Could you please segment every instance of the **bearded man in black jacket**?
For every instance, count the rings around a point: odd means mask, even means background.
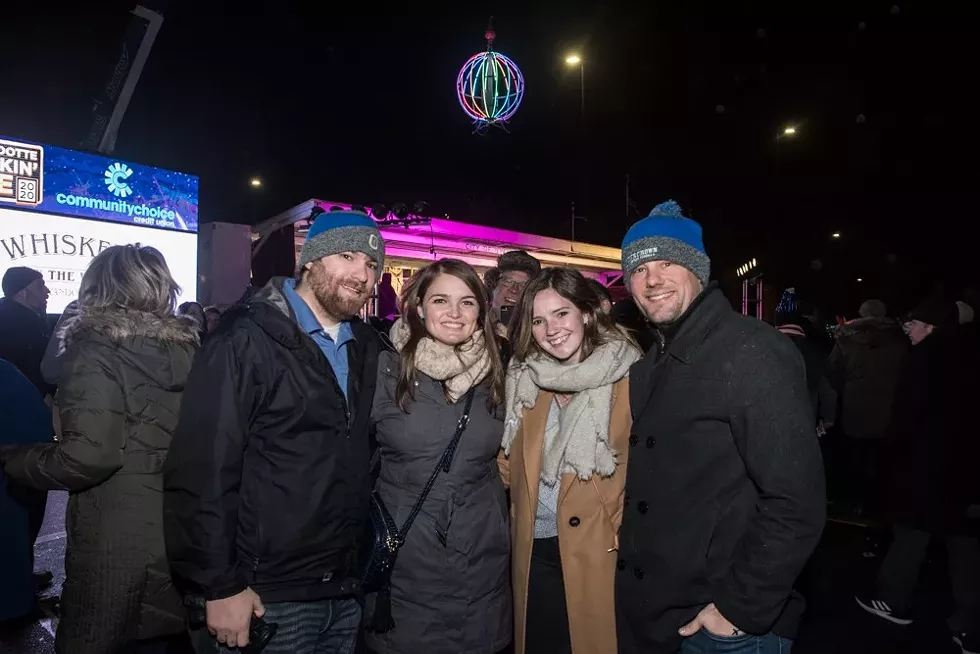
[[[384,258],[384,245],[374,221],[360,212],[322,212],[312,225],[300,254],[300,279],[274,279],[244,304],[226,313],[197,356],[184,392],[179,422],[165,465],[164,521],[167,550],[175,582],[185,594],[205,599],[207,628],[192,632],[198,651],[247,646],[252,615],[278,625],[278,632],[263,652],[269,654],[323,651],[353,654],[360,620],[357,553],[367,518],[370,492],[368,429],[376,379],[380,341],[373,327],[353,318],[370,296]]]
[[[619,646],[622,653],[787,652],[804,608],[802,598],[792,589],[797,576],[817,544],[825,521],[824,475],[801,356],[792,342],[764,322],[734,313],[717,286],[708,283],[710,263],[703,246],[700,225],[685,217],[673,201],[661,205],[631,228],[622,244],[623,270],[634,300],[656,329],[659,343],[630,369],[630,398],[633,422],[618,565],[616,602]]]

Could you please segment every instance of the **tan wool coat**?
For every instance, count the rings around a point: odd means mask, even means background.
[[[564,581],[572,650],[576,654],[609,654],[617,651],[614,589],[617,555],[615,537],[622,519],[625,480],[631,422],[629,403],[628,377],[614,384],[609,439],[618,456],[616,471],[610,478],[602,478],[595,474],[590,481],[579,480],[572,472],[561,476],[558,509],[559,546]],[[512,585],[514,596],[514,654],[524,654],[529,576],[545,428],[554,393],[540,391],[534,409],[526,410],[512,445],[509,458],[501,452],[498,458],[502,476],[511,493]]]

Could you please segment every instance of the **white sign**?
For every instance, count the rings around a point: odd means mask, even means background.
[[[48,313],[60,314],[67,304],[77,298],[81,278],[91,260],[103,250],[113,245],[137,243],[154,247],[163,254],[173,276],[183,290],[178,302],[195,300],[197,287],[197,234],[109,222],[13,210],[0,207],[0,278],[9,267],[24,266],[40,271],[51,294],[48,300]]]

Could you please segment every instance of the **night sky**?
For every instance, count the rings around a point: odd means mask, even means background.
[[[756,256],[775,285],[795,285],[836,311],[853,313],[858,301],[874,294],[905,307],[940,280],[954,287],[975,283],[976,101],[976,19],[967,4],[942,1],[890,2],[562,2],[428,3],[422,10],[406,4],[336,3],[263,2],[243,12],[244,4],[173,0],[161,8],[166,18],[123,123],[115,153],[120,158],[201,175],[201,221],[257,222],[312,197],[365,204],[428,201],[433,215],[569,238],[572,201],[578,206],[577,240],[617,246],[628,225],[658,202],[674,197],[703,225],[716,276],[732,289],[737,265]],[[4,56],[0,69],[0,134],[78,148],[91,126],[91,99],[109,79],[133,2],[102,0],[97,3],[5,3],[0,25]],[[476,135],[455,98],[455,75],[468,56],[485,48],[483,34],[492,13],[498,48],[522,67],[527,87],[525,101],[507,129]],[[581,117],[579,73],[563,64],[570,49],[585,57],[586,119]],[[788,124],[798,127],[795,137],[776,139]],[[265,182],[259,191],[248,187],[252,175]],[[627,216],[627,174],[634,206]]]

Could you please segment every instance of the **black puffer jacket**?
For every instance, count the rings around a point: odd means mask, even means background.
[[[185,627],[184,611],[178,594],[171,583],[164,547],[162,468],[177,421],[182,393],[196,346],[196,327],[175,317],[160,318],[149,313],[119,312],[84,312],[64,324],[63,340],[67,347],[63,359],[57,402],[61,414],[62,438],[57,444],[31,446],[9,461],[5,471],[15,479],[40,490],[68,490],[66,576],[61,599],[61,616],[56,645],[58,654],[103,654],[130,650],[137,640],[181,633]]]
[[[353,593],[357,546],[364,527],[370,493],[368,428],[377,370],[379,339],[374,329],[359,320],[351,323],[355,340],[347,344],[349,370],[348,403],[330,364],[316,343],[300,328],[281,290],[283,279],[274,279],[245,305],[228,311],[195,360],[175,439],[165,469],[165,520],[168,555],[175,578],[184,592],[200,593],[211,599],[229,597],[251,586],[266,602],[310,600]]]
[[[837,339],[828,362],[828,376],[840,398],[841,413],[838,417],[842,432],[847,436],[858,438],[883,438],[889,425],[894,397],[901,378],[909,348],[909,341],[896,321],[888,318],[862,318],[840,326],[837,330]]]

